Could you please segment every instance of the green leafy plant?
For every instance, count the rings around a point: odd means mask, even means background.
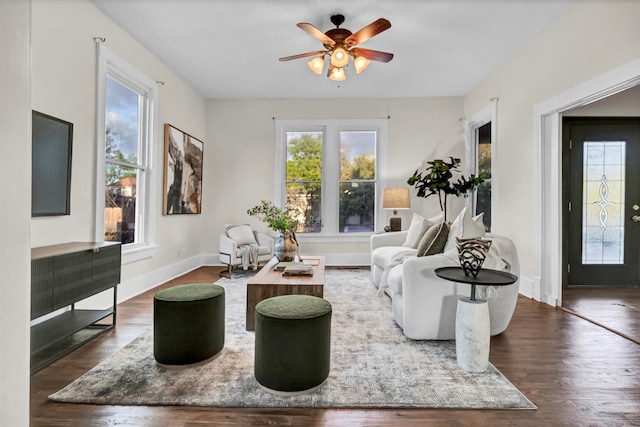
[[[246,211],[248,215],[257,217],[268,225],[272,229],[279,232],[292,231],[297,227],[298,222],[290,217],[288,212],[276,206],[270,201],[262,200],[260,204]]]
[[[478,188],[485,180],[485,176],[482,174],[477,175],[472,174],[467,178],[460,174],[456,180],[454,180],[454,172],[457,173],[461,162],[460,158],[449,157],[450,161],[438,159],[426,162],[427,165],[424,171],[416,170],[412,176],[407,180],[408,184],[414,186],[417,190],[417,196],[426,198],[432,195],[438,195],[440,208],[443,213],[445,222],[447,218],[447,196],[452,195],[466,197]]]

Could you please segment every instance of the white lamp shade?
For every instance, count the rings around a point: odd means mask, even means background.
[[[338,47],[332,52],[330,60],[331,64],[335,67],[339,68],[344,66],[348,64],[349,59],[349,55],[346,50],[341,47]]]
[[[330,74],[330,79],[336,81],[341,81],[345,80],[346,76],[344,71],[343,68],[333,68]]]
[[[324,67],[324,58],[322,57],[317,57],[307,62],[308,67],[316,74],[321,75]]]
[[[355,69],[358,74],[368,67],[370,63],[370,60],[361,56],[357,56],[354,60],[354,65]]]

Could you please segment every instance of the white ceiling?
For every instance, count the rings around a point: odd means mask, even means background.
[[[505,61],[581,0],[354,0],[350,1],[312,0],[91,0],[108,16],[139,41],[206,98],[279,98],[460,96],[465,94]],[[315,75],[306,66],[307,58],[281,62],[277,58],[322,49],[321,43],[297,27],[297,22],[309,22],[324,32],[332,28],[330,16],[337,13],[345,15],[343,27],[355,32],[380,17],[388,18],[392,25],[390,29],[363,43],[361,47],[394,53],[394,59],[388,63],[372,62],[368,69],[357,75],[349,68],[345,82],[333,82],[324,75]],[[164,81],[166,76],[150,76]]]

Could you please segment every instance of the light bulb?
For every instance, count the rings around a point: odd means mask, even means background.
[[[307,63],[308,67],[316,74],[320,75],[322,72],[324,65],[324,59],[321,55],[321,57],[317,57],[311,60]]]
[[[370,62],[368,59],[361,56],[357,56],[354,60],[354,65],[355,69],[358,74],[369,66]]]
[[[345,73],[343,69],[339,67],[337,67],[332,69],[332,71],[330,75],[330,79],[336,81],[342,81],[346,79],[346,77]]]
[[[330,62],[335,67],[341,67],[346,66],[349,60],[349,56],[346,50],[341,47],[338,47],[332,52]]]

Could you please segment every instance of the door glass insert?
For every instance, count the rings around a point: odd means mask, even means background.
[[[624,222],[625,200],[625,142],[619,141],[586,141],[583,145],[583,193],[582,246],[582,264],[624,264]]]

